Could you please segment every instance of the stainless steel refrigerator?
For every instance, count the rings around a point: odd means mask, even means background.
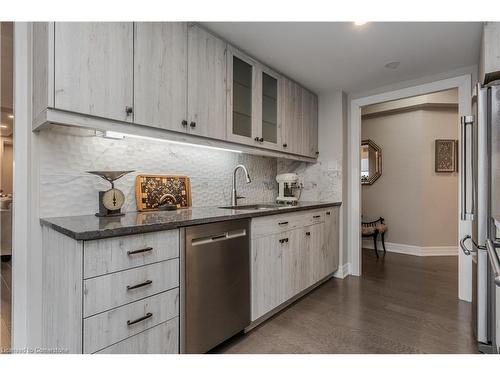
[[[500,218],[500,81],[483,86],[478,83],[473,101],[474,116],[465,116],[461,118],[461,158],[462,220],[472,220],[472,235],[467,235],[460,241],[460,245],[465,254],[472,257],[472,301],[473,317],[472,321],[474,333],[478,341],[479,351],[485,353],[497,353],[496,316],[496,282],[500,283],[497,249],[500,245],[494,220],[495,216]]]

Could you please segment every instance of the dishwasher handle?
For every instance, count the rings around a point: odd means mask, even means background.
[[[246,229],[242,229],[238,230],[230,231],[214,235],[206,236],[192,239],[191,244],[195,246],[203,245],[215,242],[224,241],[233,239],[246,236],[247,234]]]
[[[495,245],[489,238],[486,242],[486,248],[488,253],[488,257],[493,270],[494,276],[495,285],[500,286],[500,263],[497,252],[496,253]]]

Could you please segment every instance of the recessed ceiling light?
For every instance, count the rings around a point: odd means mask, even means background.
[[[355,21],[354,24],[356,26],[362,26],[366,24],[368,22],[360,21]]]
[[[15,117],[13,116],[15,115],[12,114],[8,115],[9,120],[10,119],[13,119]]]
[[[8,126],[3,124],[1,126],[0,124],[0,128],[4,129],[8,128]]]
[[[400,63],[399,61],[392,61],[394,62],[390,62],[384,65],[384,67],[390,69],[394,69],[399,68],[397,67],[401,64]]]

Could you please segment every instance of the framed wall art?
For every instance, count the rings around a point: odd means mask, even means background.
[[[435,173],[453,173],[458,171],[458,140],[439,139],[435,141]]]

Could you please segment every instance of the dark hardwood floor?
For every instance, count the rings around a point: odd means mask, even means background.
[[[457,300],[457,257],[420,257],[389,253],[377,260],[372,250],[363,250],[363,277],[350,276],[343,280],[333,278],[274,317],[248,333],[239,335],[218,346],[212,353],[477,353],[477,348],[471,332],[471,304]]]
[[[0,354],[6,352],[10,347],[11,325],[11,261],[7,262],[0,262]]]

